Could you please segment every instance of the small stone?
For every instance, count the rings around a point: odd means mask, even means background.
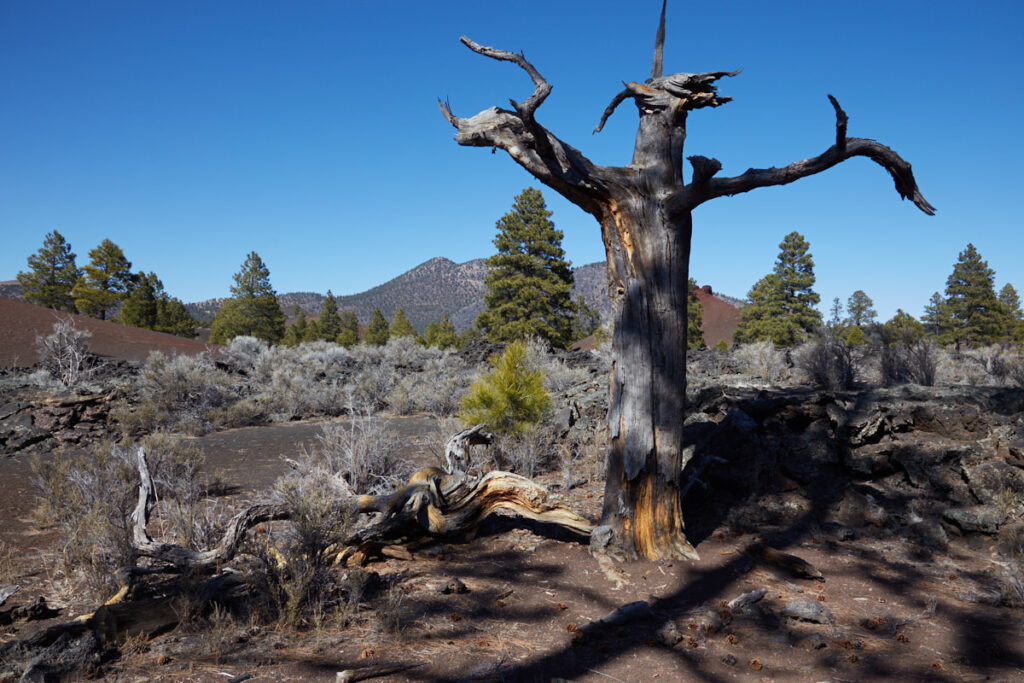
[[[807,622],[822,624],[831,624],[835,622],[835,619],[828,607],[818,600],[797,600],[787,603],[782,612],[783,616]]]
[[[683,639],[684,635],[677,625],[674,621],[670,621],[665,624],[656,630],[655,635],[657,642],[667,647],[672,647],[678,643]]]
[[[469,592],[468,588],[459,578],[452,578],[442,587],[440,592],[444,594],[463,594]]]
[[[721,656],[721,661],[727,665],[731,666],[735,666],[739,660],[731,653],[727,653]]]

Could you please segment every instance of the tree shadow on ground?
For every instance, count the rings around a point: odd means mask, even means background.
[[[984,558],[993,544],[988,536],[957,537],[958,530],[940,517],[943,509],[978,501],[968,492],[940,485],[943,473],[934,471],[927,482],[909,471],[907,463],[934,461],[935,450],[899,441],[915,427],[899,419],[906,406],[870,397],[801,390],[743,393],[706,400],[702,409],[726,416],[713,424],[692,420],[687,435],[697,447],[690,468],[711,455],[721,459],[697,472],[705,484],[691,488],[686,504],[688,534],[697,544],[722,531],[742,541],[755,537],[771,548],[792,552],[810,543],[839,558],[850,577],[890,593],[906,596],[916,614],[888,614],[824,629],[838,646],[824,647],[812,657],[823,670],[846,666],[855,678],[952,681],[961,679],[949,667],[980,675],[1001,676],[1024,669],[1024,650],[1020,643],[1020,609],[979,604],[986,597],[928,590],[936,582],[937,559],[968,563],[972,554]],[[650,601],[650,616],[625,624],[594,624],[583,637],[565,647],[504,670],[502,680],[542,681],[557,677],[572,679],[590,674],[598,667],[653,645],[657,632],[677,618],[703,606],[714,605],[733,597],[741,582],[764,564],[756,556],[742,552],[715,568],[689,570],[687,579],[671,594]],[[868,637],[905,638],[903,631],[929,619],[944,623],[952,632],[951,649],[943,653],[858,649]],[[731,679],[733,671],[716,659],[710,662],[697,650],[678,646],[666,649],[689,678],[713,681]],[[956,429],[946,418],[965,412],[956,406],[931,406],[912,405],[922,425],[939,423],[947,434]],[[997,404],[981,415],[1017,416],[1024,392],[1000,390],[986,399]],[[959,565],[956,579],[967,585],[992,587],[999,581],[980,569]],[[784,494],[805,504],[800,514],[791,514],[775,499]],[[950,542],[923,535],[920,524],[927,523],[954,537]],[[980,437],[978,410],[967,410],[970,439]],[[787,620],[790,644],[801,636],[801,626]],[[779,630],[780,621],[769,619],[758,624],[763,632]],[[843,405],[846,419],[869,417],[851,427],[834,407]],[[873,417],[882,415],[881,427],[871,427]]]

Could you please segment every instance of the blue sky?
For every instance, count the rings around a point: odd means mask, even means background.
[[[586,0],[483,2],[65,2],[0,0],[0,280],[12,279],[53,228],[69,239],[82,265],[89,250],[107,237],[122,247],[136,269],[156,271],[170,293],[187,301],[227,295],[232,276],[251,249],[263,256],[277,291],[358,292],[438,255],[461,261],[491,255],[495,222],[532,178],[502,153],[456,146],[435,98],[448,97],[457,116],[526,97],[533,89],[519,68],[475,55],[458,42],[458,36],[525,54],[555,88],[537,115],[541,122],[598,163],[622,165],[630,160],[637,116],[625,103],[598,136],[590,132],[621,82],[648,76],[659,3]],[[825,94],[834,93],[850,116],[849,135],[879,139],[912,162],[920,187],[939,213],[929,218],[898,197],[885,170],[861,158],[793,185],[714,200],[695,211],[691,276],[739,298],[772,267],[782,236],[795,229],[809,239],[823,304],[863,288],[886,319],[900,307],[918,316],[933,291],[942,290],[959,252],[971,241],[996,272],[996,288],[1008,281],[1024,292],[1024,253],[1019,214],[1010,200],[1020,194],[1021,133],[1024,2],[682,2],[669,0],[665,72],[745,69],[719,88],[735,101],[690,115],[686,153],[718,157],[727,175],[816,155],[834,140],[834,117]],[[543,187],[570,259],[577,265],[604,259],[598,226],[592,218]]]

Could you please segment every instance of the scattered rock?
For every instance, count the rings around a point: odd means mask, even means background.
[[[672,647],[681,641],[684,636],[684,632],[674,620],[666,623],[660,627],[655,632],[655,640],[666,647]]]
[[[743,594],[735,598],[727,603],[727,608],[734,613],[741,611],[746,607],[759,601],[767,594],[767,588],[758,588]]]
[[[951,508],[944,511],[942,517],[966,533],[976,533],[993,534],[997,533],[999,526],[1003,519],[1003,515],[989,506],[980,505],[958,508]]]
[[[441,587],[440,592],[444,594],[463,594],[469,592],[468,587],[459,578],[450,578],[448,582]]]
[[[796,600],[787,603],[782,611],[783,616],[797,620],[820,624],[831,624],[835,623],[835,619],[829,608],[819,601],[815,600]]]

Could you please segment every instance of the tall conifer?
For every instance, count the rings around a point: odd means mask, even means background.
[[[756,283],[748,294],[748,303],[742,310],[742,319],[735,335],[736,341],[743,343],[768,339],[772,340],[776,346],[789,347],[797,345],[812,331],[822,324],[821,314],[815,307],[820,301],[820,295],[812,290],[815,280],[813,269],[814,265],[809,249],[809,244],[798,232],[792,232],[779,244],[780,252],[772,272]]]
[[[341,321],[338,310],[338,305],[337,300],[329,289],[322,303],[318,323],[319,338],[328,341],[335,341],[341,330]]]
[[[398,308],[395,313],[389,327],[389,338],[410,337],[417,337],[418,335],[415,329],[407,319],[402,308]]]
[[[127,295],[133,284],[133,275],[131,271],[131,262],[127,260],[121,248],[108,239],[104,239],[100,244],[89,252],[90,263],[84,266],[82,275],[77,281],[72,291],[76,307],[80,313],[105,320],[108,312],[115,308]]]
[[[235,285],[231,287],[233,297],[226,300],[212,323],[210,341],[216,344],[225,344],[238,335],[248,335],[273,343],[279,342],[283,338],[285,330],[285,316],[276,298],[276,293],[270,283],[270,271],[256,252],[250,252],[240,271],[234,275]]]
[[[375,308],[372,313],[370,321],[363,339],[364,343],[368,345],[381,346],[387,343],[389,336],[389,326],[387,321],[379,309]]]
[[[489,271],[486,277],[485,310],[477,317],[476,324],[491,341],[508,341],[536,335],[555,347],[566,348],[572,341],[574,308],[570,296],[573,276],[561,245],[563,233],[555,228],[540,191],[531,187],[526,189],[515,198],[512,210],[497,221],[497,236],[493,240],[498,252],[486,261]]]
[[[946,293],[953,330],[953,340],[958,348],[962,342],[972,346],[990,344],[1000,339],[1004,331],[1004,322],[1003,308],[996,296],[994,289],[994,272],[982,258],[974,246],[969,243],[964,251],[960,253],[952,273],[947,280]]]
[[[340,331],[334,341],[346,348],[350,348],[359,342],[358,320],[356,314],[351,311],[342,311],[339,316]]]
[[[71,292],[81,274],[75,263],[76,255],[71,251],[71,247],[60,233],[55,230],[45,236],[43,246],[33,255],[28,257],[29,271],[17,273],[17,279],[21,286],[25,300],[38,305],[65,311],[72,312],[76,310]]]

